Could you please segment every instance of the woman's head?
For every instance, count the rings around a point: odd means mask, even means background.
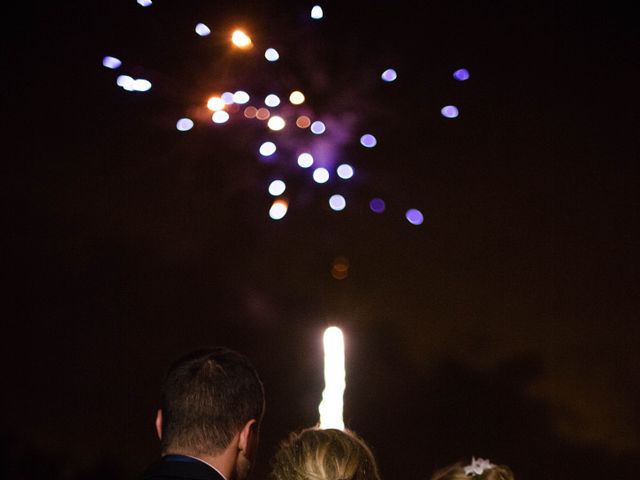
[[[309,428],[292,434],[286,441],[282,443],[273,460],[272,479],[277,480],[381,480],[378,471],[374,456],[369,448],[361,438],[353,432],[330,429]]]
[[[514,480],[513,474],[510,468],[504,465],[496,465],[492,464],[487,460],[473,458],[471,464],[465,466],[460,462],[446,467],[438,471],[432,476],[432,480]]]

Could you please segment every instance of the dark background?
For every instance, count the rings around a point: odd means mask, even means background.
[[[371,443],[385,478],[427,479],[434,469],[476,455],[511,466],[519,479],[628,478],[640,468],[640,394],[637,251],[638,213],[638,31],[635,13],[611,3],[588,7],[578,2],[325,2],[325,20],[310,22],[307,2],[158,1],[146,10],[133,1],[15,3],[3,30],[3,252],[4,294],[0,436],[0,476],[7,478],[132,478],[159,454],[153,423],[161,378],[170,361],[185,351],[205,344],[224,344],[246,353],[258,365],[269,399],[256,478],[265,478],[272,451],[289,431],[315,424],[323,384],[321,332],[329,324],[342,326],[347,341],[346,423]],[[175,131],[175,121],[207,96],[212,84],[252,78],[247,90],[298,83],[319,112],[356,112],[363,131],[375,131],[380,143],[371,153],[349,145],[342,154],[357,167],[345,212],[334,213],[325,206],[327,190],[298,178],[290,181],[291,209],[283,221],[270,221],[265,186],[275,167],[258,163],[254,155],[261,133],[238,125],[196,128],[186,134]],[[200,20],[221,31],[242,21],[257,42],[276,42],[284,58],[269,75],[212,42],[207,49],[191,28]],[[106,54],[118,56],[155,84],[149,94],[126,93],[115,85],[115,73],[100,66]],[[349,258],[349,276],[342,281],[331,277],[331,264],[338,255]],[[399,70],[398,82],[384,87],[372,82],[387,65]],[[365,203],[373,196],[383,196],[389,208],[382,216],[369,212]],[[412,206],[425,212],[425,224],[412,227],[402,216]],[[460,107],[460,118],[445,120],[438,111],[449,102]],[[472,73],[468,82],[454,82],[450,73],[463,66]]]

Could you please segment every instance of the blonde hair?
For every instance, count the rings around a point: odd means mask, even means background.
[[[504,465],[494,465],[492,468],[484,470],[483,474],[477,474],[469,475],[465,474],[463,464],[460,462],[451,465],[439,470],[432,476],[431,480],[514,480],[514,476],[513,473],[509,467]]]
[[[370,449],[362,439],[354,432],[347,430],[343,431],[335,429],[321,429],[313,427],[292,433],[280,446],[273,459],[271,478],[275,480],[380,480],[378,470],[375,459]]]

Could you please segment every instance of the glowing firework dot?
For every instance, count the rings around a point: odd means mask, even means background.
[[[268,138],[263,138],[260,147],[256,149],[258,161],[281,165],[283,161],[300,169],[308,171],[313,181],[318,185],[349,181],[354,177],[354,168],[348,164],[335,165],[342,149],[350,144],[359,144],[366,150],[372,149],[378,145],[379,139],[371,132],[361,132],[350,138],[344,132],[351,134],[350,129],[335,119],[342,116],[316,118],[304,93],[298,90],[275,93],[260,97],[241,90],[218,93],[202,101],[210,111],[208,125],[214,128],[224,128],[223,124],[233,124],[242,121],[263,123]],[[250,35],[241,29],[235,29],[224,35],[229,46],[240,51],[260,48],[265,62],[273,63],[281,60],[281,54],[270,45],[256,45]],[[285,180],[278,180],[277,188],[269,187],[271,205],[268,212],[271,219],[280,220],[286,216],[291,200],[282,196],[287,190]],[[129,92],[146,92],[152,90],[152,84],[149,80],[122,74],[116,78],[117,85]],[[335,192],[327,193],[327,204],[333,212],[340,212],[349,208],[349,197]],[[199,121],[183,115],[176,115],[175,128],[181,132],[190,132]],[[118,58],[108,55],[102,59],[102,66],[111,70],[126,69],[128,65]],[[422,225],[424,218],[422,212],[415,208],[407,208],[404,215],[409,224]],[[198,21],[193,28],[193,32],[204,39],[216,34],[216,29]],[[380,198],[373,198],[368,201],[369,210],[375,214],[386,212],[386,201]],[[459,117],[461,111],[454,105],[444,105],[439,112],[444,119],[454,119]],[[387,68],[378,74],[380,82],[393,83],[398,79],[398,74],[394,68]],[[309,13],[309,22],[320,22],[324,17],[325,13],[321,5],[314,5]],[[453,79],[462,82],[470,78],[468,70],[461,68],[452,73]],[[141,7],[153,7],[152,0],[136,0]],[[297,129],[297,134],[285,137],[284,132]],[[287,177],[282,171],[278,176]],[[239,108],[250,102],[254,104]]]

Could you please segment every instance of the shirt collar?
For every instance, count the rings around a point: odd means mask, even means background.
[[[225,480],[227,480],[227,478],[215,467],[209,463],[202,459],[197,457],[188,455],[183,455],[185,456],[194,459],[207,465],[214,470]]]

